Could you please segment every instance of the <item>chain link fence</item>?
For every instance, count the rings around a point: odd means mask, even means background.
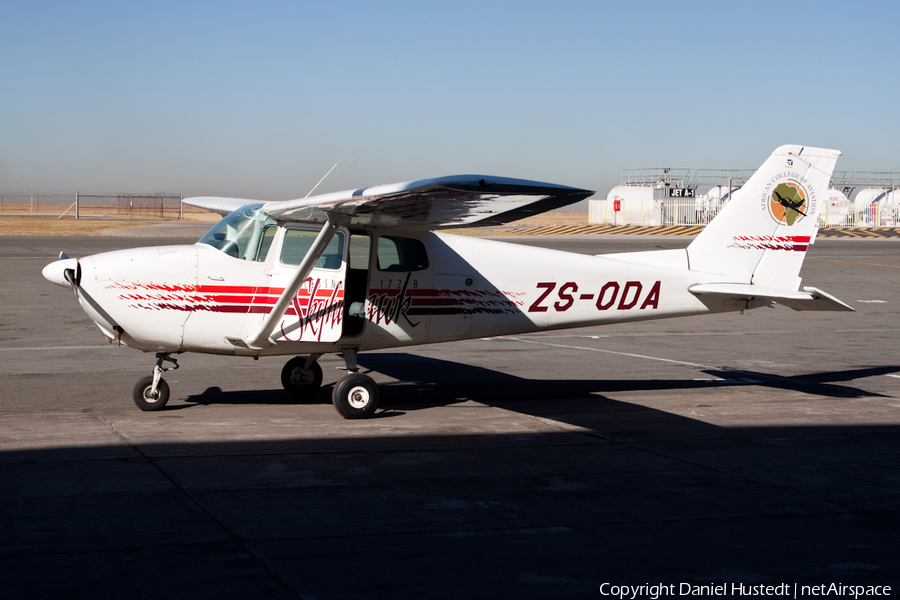
[[[87,194],[52,194],[0,193],[0,215],[21,215],[69,217],[75,218],[86,217],[106,217],[168,220],[183,219],[185,212],[207,212],[182,205],[183,196],[179,194],[121,194],[109,195]]]
[[[183,218],[181,196],[155,195],[119,195],[114,197],[96,196],[80,196],[80,200],[89,202],[93,201],[101,203],[115,199],[116,214],[121,217],[135,218],[133,217],[164,219],[178,219]]]

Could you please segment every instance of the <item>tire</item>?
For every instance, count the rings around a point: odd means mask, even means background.
[[[307,358],[302,356],[297,356],[287,362],[284,367],[281,374],[281,381],[284,388],[291,396],[303,400],[312,399],[321,386],[323,379],[322,369],[317,362],[312,363],[308,369],[304,370]]]
[[[150,397],[150,392],[153,380],[153,376],[146,376],[138,381],[133,390],[133,399],[138,408],[143,411],[158,411],[164,408],[169,399],[170,393],[169,387],[164,379],[160,379],[157,388],[157,393],[156,398]]]
[[[338,413],[346,419],[358,419],[370,417],[377,408],[379,399],[378,386],[374,380],[369,376],[357,373],[350,373],[338,382],[333,389],[332,401]]]

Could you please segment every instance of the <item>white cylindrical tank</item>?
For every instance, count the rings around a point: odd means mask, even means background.
[[[704,225],[709,223],[728,202],[733,194],[737,192],[741,187],[736,186],[730,189],[727,184],[712,187],[706,192],[698,196],[697,201],[697,208],[700,213],[702,222],[698,223]]]
[[[841,190],[832,189],[827,190],[825,197],[825,202],[819,206],[818,213],[818,225],[821,227],[846,227],[852,225],[851,220],[851,203],[845,194]]]
[[[900,222],[900,190],[895,189],[889,192],[881,202],[882,206],[880,213],[880,222],[882,227],[896,227]]]
[[[710,188],[705,194],[709,201],[710,208],[715,208],[725,204],[730,198],[730,193],[728,185],[720,185]],[[732,193],[737,191],[741,188],[736,186],[731,189]]]
[[[862,227],[876,227],[880,226],[881,218],[881,204],[892,191],[885,188],[864,188],[857,193],[854,202],[854,212],[856,216],[856,225]]]
[[[616,201],[620,202],[621,209],[618,213],[616,220],[618,224],[633,225],[657,225],[659,220],[658,210],[654,210],[655,206],[654,199],[654,188],[646,186],[620,185],[611,189],[607,196],[607,205],[610,212],[614,208]]]

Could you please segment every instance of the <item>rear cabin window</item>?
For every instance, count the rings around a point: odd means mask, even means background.
[[[378,239],[377,250],[377,266],[380,271],[389,272],[403,272],[423,270],[428,268],[429,264],[426,250],[424,245],[419,239],[391,236],[382,236]]]
[[[351,231],[349,242],[348,257],[348,267],[351,269],[368,270],[370,262],[370,237],[365,231]]]
[[[284,242],[282,246],[281,257],[281,262],[286,265],[299,265],[320,232],[295,229],[288,229],[285,234]],[[326,248],[323,254],[316,263],[315,268],[336,270],[341,268],[344,242],[344,236],[343,232],[337,232]]]

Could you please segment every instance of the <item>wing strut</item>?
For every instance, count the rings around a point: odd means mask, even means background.
[[[308,251],[299,265],[296,272],[273,307],[264,320],[258,332],[245,340],[249,347],[257,349],[271,345],[275,343],[269,337],[283,316],[285,311],[308,277],[317,262],[334,236],[340,226],[339,220],[341,216],[326,211],[327,220]]]

